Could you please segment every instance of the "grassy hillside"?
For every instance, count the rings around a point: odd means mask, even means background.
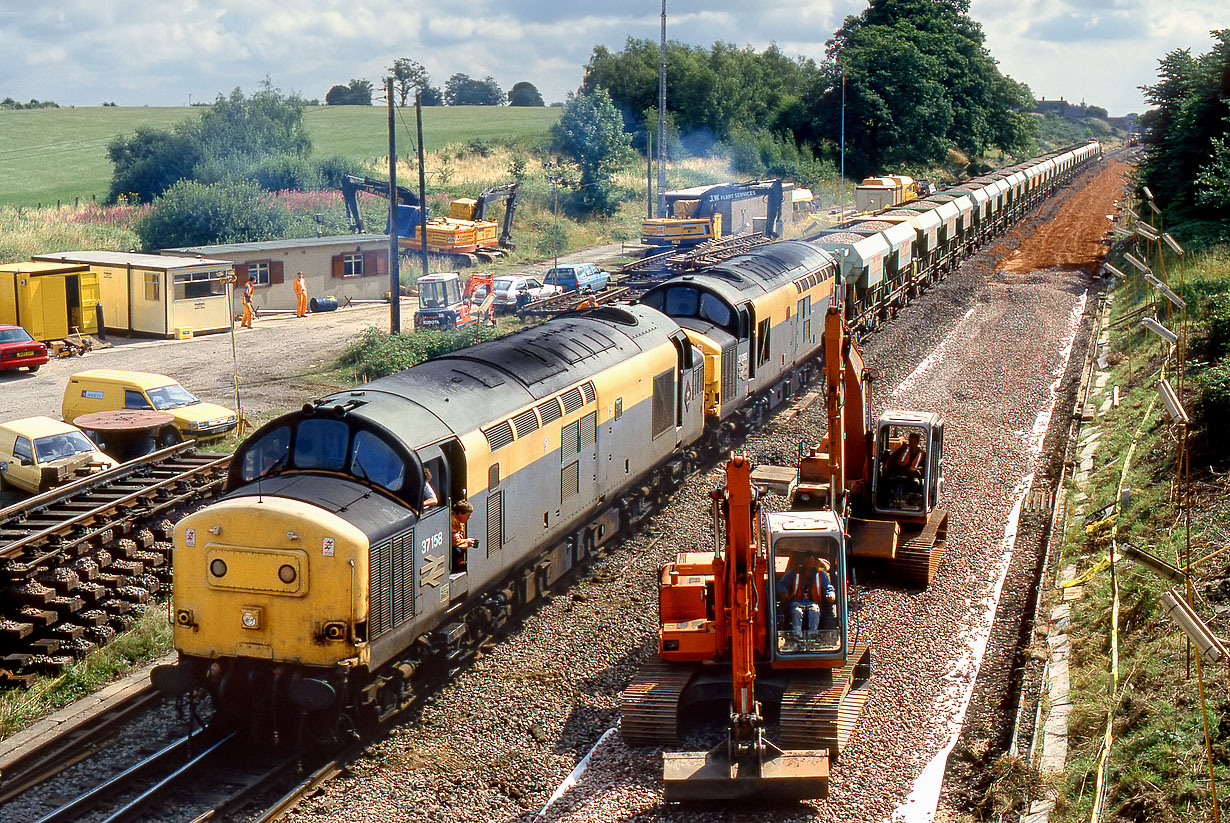
[[[168,128],[188,117],[199,115],[201,109],[186,107],[86,107],[72,108],[0,111],[0,205],[31,206],[106,197],[112,172],[106,153],[107,144],[117,135],[133,133],[138,127]],[[451,144],[482,140],[509,139],[532,142],[542,139],[559,114],[559,108],[431,107],[424,109],[424,141],[429,151]],[[387,156],[387,110],[381,107],[310,107],[304,115],[317,155],[344,155],[364,161]],[[413,109],[399,112],[397,140],[400,152],[410,150],[416,130]]]

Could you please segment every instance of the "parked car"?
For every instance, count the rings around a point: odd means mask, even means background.
[[[596,292],[605,288],[609,283],[610,275],[592,263],[560,264],[548,271],[544,278],[545,284],[558,286],[565,291]]]
[[[537,278],[526,275],[504,275],[496,278],[494,282],[495,294],[494,306],[497,312],[506,312],[513,311],[523,305],[562,293],[564,289],[556,285],[545,285]]]
[[[44,343],[34,340],[24,328],[14,325],[0,324],[0,370],[25,368],[32,374],[49,361],[47,347]]]
[[[158,445],[167,446],[184,439],[210,439],[220,437],[236,427],[238,420],[236,413],[220,405],[203,401],[172,378],[164,375],[124,370],[97,369],[81,372],[70,377],[63,398],[62,415],[67,422],[85,414],[123,409],[151,409],[168,412],[173,418],[173,428],[158,434]]]
[[[42,416],[27,418],[0,424],[0,489],[10,487],[32,493],[40,493],[88,474],[113,468],[119,464],[100,450],[81,430],[70,424]]]

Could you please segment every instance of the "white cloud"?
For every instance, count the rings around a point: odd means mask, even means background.
[[[15,12],[0,11],[0,46],[7,58],[2,97],[52,99],[62,104],[97,105],[105,99],[128,105],[175,105],[211,97],[237,86],[252,90],[266,75],[279,87],[322,99],[330,85],[364,77],[377,83],[395,57],[407,56],[424,63],[439,86],[454,72],[493,77],[505,88],[522,79],[535,83],[548,101],[561,100],[581,83],[583,68],[596,44],[619,50],[628,37],[657,41],[660,0],[638,0],[618,5],[606,0],[477,0],[452,6],[418,0],[245,0],[158,0],[64,0]],[[1230,27],[1230,6],[1197,0],[1173,0],[1166,4],[1132,0],[973,0],[971,15],[983,25],[989,49],[1006,73],[1029,84],[1035,95],[1087,101],[1120,113],[1144,108],[1138,85],[1155,82],[1157,60],[1176,47],[1207,52],[1209,29]],[[720,41],[761,49],[774,42],[788,54],[823,60],[824,44],[846,16],[866,9],[866,0],[765,0],[756,4],[726,0],[669,0],[668,37],[702,47]]]

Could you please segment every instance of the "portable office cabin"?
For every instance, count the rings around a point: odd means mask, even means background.
[[[190,330],[194,334],[226,330],[231,327],[230,282],[233,277],[233,264],[226,260],[105,251],[76,251],[36,256],[34,260],[87,266],[98,276],[99,296],[105,329],[122,334],[167,337],[175,336],[178,330]]]
[[[87,265],[36,262],[0,265],[0,323],[22,326],[35,340],[48,341],[62,339],[73,333],[97,333],[97,307],[99,300],[98,276]]]
[[[236,279],[232,310],[237,313],[241,311],[241,290],[250,279],[253,283],[253,303],[258,311],[275,310],[292,311],[297,307],[293,284],[297,272],[303,271],[309,297],[335,297],[340,302],[357,299],[385,299],[391,290],[388,263],[389,237],[381,234],[354,234],[246,243],[185,247],[163,250],[163,255],[198,256],[234,262]]]

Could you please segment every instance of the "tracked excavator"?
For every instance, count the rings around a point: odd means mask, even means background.
[[[664,797],[668,801],[757,800],[794,801],[828,796],[829,766],[849,739],[868,692],[870,657],[868,641],[860,636],[844,569],[846,541],[840,518],[833,511],[804,511],[761,515],[747,454],[732,453],[727,463],[725,485],[713,490],[713,551],[682,552],[659,569],[660,622],[657,658],[644,666],[622,695],[621,736],[631,745],[674,747],[713,714],[713,708],[729,708],[726,740],[707,751],[663,752]],[[769,738],[776,720],[776,743]]]
[[[925,587],[933,579],[946,549],[948,510],[940,507],[944,484],[944,420],[934,413],[888,409],[872,425],[871,408],[872,371],[868,370],[844,322],[840,307],[829,307],[825,321],[824,353],[828,434],[818,445],[801,452],[798,469],[759,466],[754,482],[790,497],[792,512],[831,509],[843,515],[849,539],[849,558],[881,566],[909,585]]]

